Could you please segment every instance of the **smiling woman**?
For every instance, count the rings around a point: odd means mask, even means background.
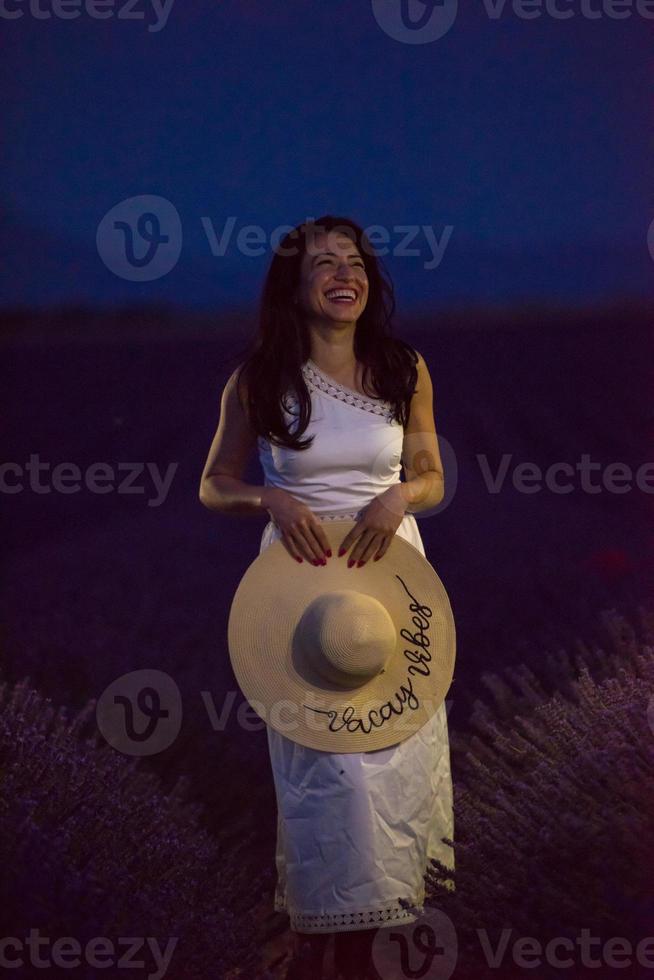
[[[352,221],[329,216],[294,230],[277,246],[263,290],[258,334],[243,364],[232,374],[223,392],[220,421],[202,475],[200,498],[206,507],[227,514],[267,514],[270,519],[262,533],[260,552],[278,540],[297,561],[323,565],[350,552],[343,566],[343,588],[357,589],[356,570],[371,560],[382,561],[396,533],[426,555],[413,512],[432,507],[443,497],[443,475],[434,422],[432,383],[424,359],[408,344],[392,335],[393,291],[362,229]],[[425,893],[424,873],[432,857],[452,868],[453,809],[446,710],[443,702],[429,721],[411,735],[382,750],[337,753],[312,749],[268,725],[267,736],[278,807],[275,909],[287,912],[299,946],[308,940],[309,961],[292,965],[289,977],[320,978],[326,938],[336,935],[336,962],[344,978],[372,970],[370,946],[377,928],[414,921],[422,910]],[[323,522],[340,518],[353,519],[336,556],[330,550]],[[241,480],[249,457],[256,445],[265,485],[250,486]]]

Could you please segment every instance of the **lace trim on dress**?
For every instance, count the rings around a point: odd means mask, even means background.
[[[302,373],[306,381],[315,388],[342,401],[391,420],[394,414],[392,404],[382,399],[373,399],[366,397],[329,377],[309,358],[302,366]]]
[[[315,516],[320,520],[331,521],[346,520],[357,520],[361,513],[361,510],[354,512],[338,512],[322,513],[314,512]]]
[[[314,516],[321,522],[338,521],[358,521],[361,515],[363,508],[362,508],[355,512],[338,512],[322,513],[314,512]],[[273,525],[275,528],[279,529],[279,526],[275,520],[271,516],[269,523]]]
[[[421,907],[409,904],[405,907],[399,904],[395,904],[364,911],[321,913],[316,914],[288,911],[285,902],[278,898],[274,904],[275,910],[285,912],[289,915],[291,928],[295,931],[333,931],[344,930],[350,927],[371,926],[386,922],[406,923],[412,921],[425,910]]]

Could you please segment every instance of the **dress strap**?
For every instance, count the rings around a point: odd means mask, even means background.
[[[303,376],[309,387],[315,389],[341,401],[390,420],[394,415],[393,407],[391,403],[383,399],[366,397],[329,377],[309,358],[302,366]]]

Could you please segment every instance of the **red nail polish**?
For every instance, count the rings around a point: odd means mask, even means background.
[[[304,562],[302,558],[298,556],[294,556],[296,561],[300,563]]]
[[[330,548],[326,553],[326,556],[330,558],[332,557],[332,552]]]
[[[354,560],[350,559],[348,559],[348,562],[347,567],[350,568],[355,564]]]
[[[359,560],[357,563],[357,567],[360,567],[364,565],[365,564],[365,560]]]
[[[380,560],[378,559],[382,556],[375,556],[373,560],[375,561]]]
[[[312,563],[314,566],[318,566],[320,563],[317,559],[313,559],[312,562]]]
[[[343,556],[346,552],[346,549],[342,548],[339,549],[338,556],[339,557]]]

